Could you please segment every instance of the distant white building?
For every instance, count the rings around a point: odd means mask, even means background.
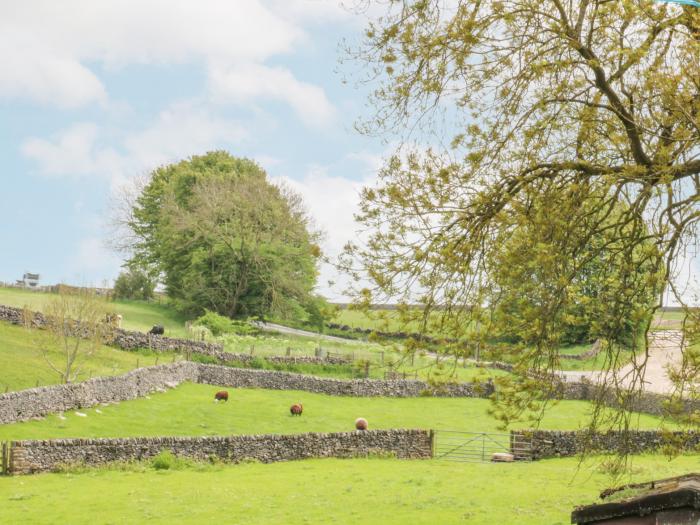
[[[37,287],[39,283],[40,275],[27,272],[23,274],[22,281],[18,281],[18,284],[22,284],[25,288],[33,288]]]

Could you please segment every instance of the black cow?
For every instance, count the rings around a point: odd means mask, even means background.
[[[164,333],[164,327],[161,325],[154,325],[148,333],[150,334],[157,335],[163,335]]]

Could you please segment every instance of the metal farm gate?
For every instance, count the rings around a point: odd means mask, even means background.
[[[471,432],[447,430],[434,430],[434,459],[465,462],[487,462],[492,461],[494,453],[504,453],[513,454],[515,460],[531,460],[531,442],[520,434]]]

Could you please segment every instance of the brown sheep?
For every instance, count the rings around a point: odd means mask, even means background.
[[[301,416],[303,411],[303,405],[300,403],[296,404],[293,404],[290,408],[290,412],[292,416],[297,415]]]
[[[355,422],[355,427],[357,430],[364,431],[368,429],[368,423],[366,419],[362,418],[358,418]]]
[[[229,395],[227,391],[220,391],[215,394],[215,400],[218,401],[228,401]]]

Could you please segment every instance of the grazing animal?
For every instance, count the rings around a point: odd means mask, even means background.
[[[301,416],[303,411],[303,405],[300,403],[296,404],[293,404],[290,408],[290,412],[292,416],[298,415]]]
[[[121,323],[123,318],[122,315],[109,313],[105,315],[105,322],[115,328],[121,328]]]
[[[154,325],[148,333],[150,334],[157,335],[163,335],[164,333],[164,327],[161,325]]]
[[[215,394],[215,400],[218,401],[222,401],[222,400],[226,402],[228,401],[229,395],[227,391],[220,391]]]
[[[368,423],[366,419],[362,418],[358,418],[355,422],[355,427],[357,430],[364,431],[368,429]]]

